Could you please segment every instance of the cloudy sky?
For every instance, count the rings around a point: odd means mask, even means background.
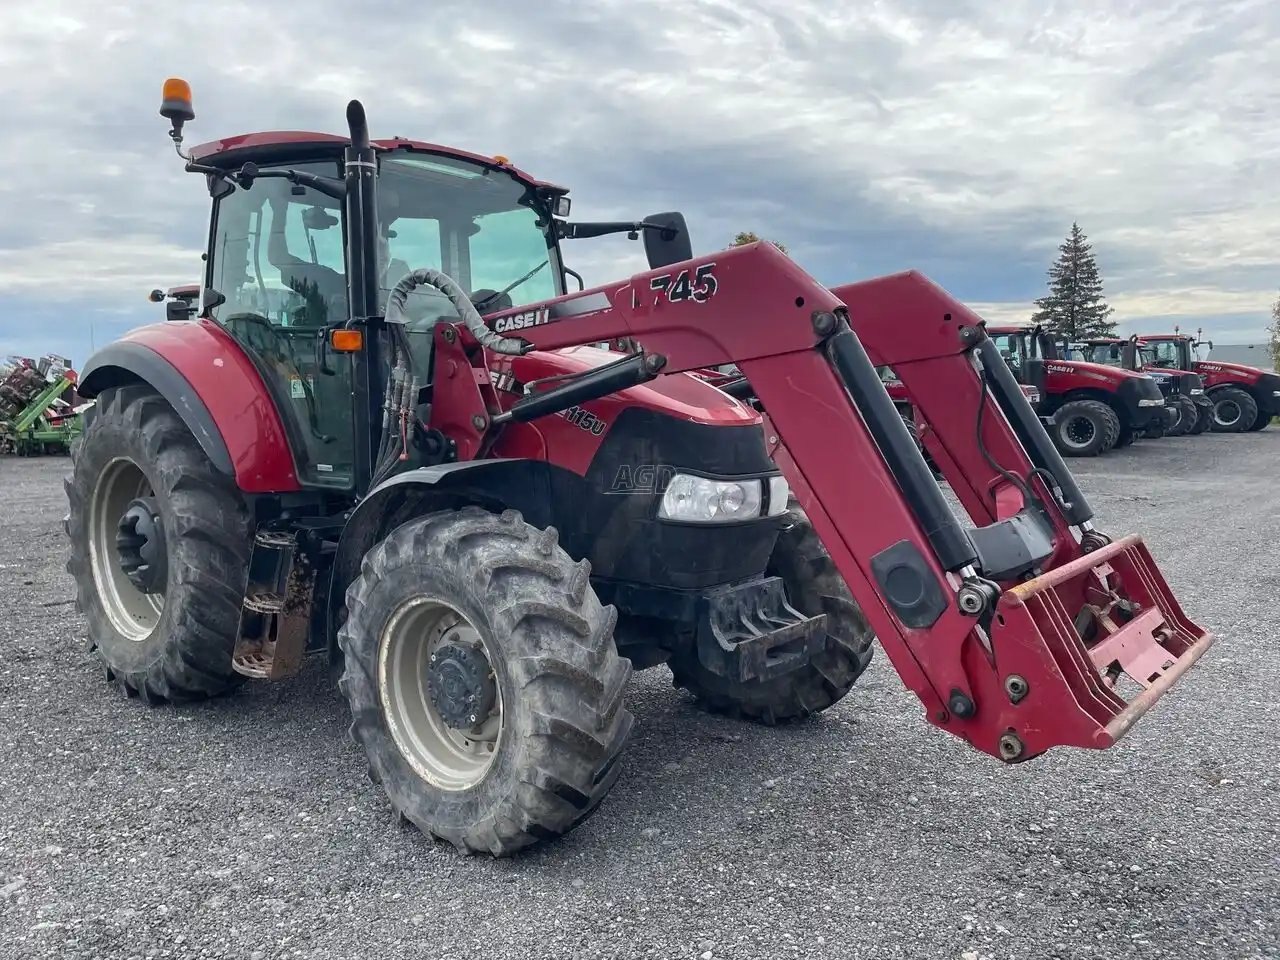
[[[572,186],[576,218],[605,219],[677,208],[686,212],[698,253],[720,248],[741,228],[780,240],[811,273],[829,285],[915,266],[991,319],[1025,318],[1044,289],[1044,271],[1074,218],[1093,241],[1115,315],[1129,330],[1201,326],[1220,343],[1259,341],[1280,285],[1280,4],[1273,0],[1001,0],[546,0],[238,2],[45,0],[4,4],[0,14],[0,354],[57,351],[82,361],[91,347],[161,315],[145,293],[197,277],[208,201],[200,179],[182,172],[157,112],[162,79],[179,74],[193,83],[197,115],[188,144],[261,128],[341,130],[346,99],[364,100],[375,136],[404,135],[507,156],[538,175]],[[565,257],[595,284],[644,268],[638,244],[606,237],[572,246]]]

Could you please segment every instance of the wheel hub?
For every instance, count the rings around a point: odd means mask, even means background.
[[[164,593],[167,579],[167,552],[162,523],[157,502],[154,497],[141,497],[130,502],[119,519],[115,540],[117,560],[121,569],[134,587],[146,594]]]
[[[497,699],[497,691],[490,665],[482,650],[475,646],[450,640],[443,643],[431,654],[426,677],[430,700],[443,721],[451,728],[457,730],[469,729],[483,723],[493,710]]]
[[[1071,420],[1067,427],[1067,433],[1070,440],[1079,445],[1085,445],[1093,438],[1095,430],[1092,422],[1084,417],[1076,417]]]

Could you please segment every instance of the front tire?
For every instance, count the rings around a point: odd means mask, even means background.
[[[1209,430],[1213,421],[1213,414],[1214,406],[1210,403],[1195,403],[1196,411],[1196,419],[1191,427],[1189,431],[1191,435],[1200,435]]]
[[[144,384],[103,390],[92,417],[72,452],[72,472],[64,484],[70,508],[65,528],[72,544],[67,569],[76,582],[77,606],[87,619],[90,649],[102,663],[106,678],[147,702],[197,699],[224,693],[243,681],[231,667],[251,549],[251,530],[247,510],[232,481],[215,469],[185,424],[165,400]]]
[[[790,604],[807,616],[827,614],[828,631],[825,648],[804,666],[771,680],[735,681],[711,672],[700,662],[693,642],[682,644],[670,663],[675,686],[688,690],[708,710],[769,724],[799,720],[828,708],[846,695],[871,662],[874,634],[804,512],[794,502],[786,516],[765,573],[782,578]]]
[[[617,654],[613,637],[616,612],[600,604],[589,582],[590,564],[572,561],[558,545],[555,529],[537,530],[510,509],[500,516],[471,507],[432,514],[403,524],[370,551],[346,595],[348,615],[337,637],[346,663],[340,686],[353,711],[352,737],[367,753],[371,778],[382,785],[394,810],[424,832],[467,852],[505,856],[542,839],[566,833],[594,811],[619,775],[618,759],[634,722],[622,703],[632,664]]]
[[[1057,447],[1065,456],[1082,457],[1097,456],[1110,450],[1116,445],[1121,432],[1119,420],[1112,408],[1099,401],[1083,399],[1066,402],[1054,415],[1052,436]]]
[[[1211,398],[1214,404],[1212,428],[1215,432],[1232,433],[1246,432],[1258,418],[1258,409],[1256,401],[1247,391],[1236,387],[1225,387],[1214,392]]]
[[[1198,421],[1198,410],[1195,404],[1189,397],[1183,396],[1174,397],[1172,406],[1177,415],[1177,419],[1172,426],[1168,428],[1166,435],[1172,437],[1187,436]]]

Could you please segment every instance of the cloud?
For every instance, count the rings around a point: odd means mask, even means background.
[[[198,271],[208,203],[200,178],[181,172],[156,112],[160,81],[176,73],[193,81],[198,119],[188,128],[191,142],[254,129],[341,129],[346,98],[362,97],[377,133],[406,135],[512,157],[519,165],[574,188],[576,216],[610,218],[684,209],[700,251],[722,246],[741,228],[781,240],[810,272],[829,284],[915,266],[988,315],[1023,318],[1044,288],[1044,270],[1074,219],[1093,241],[1118,320],[1177,317],[1259,339],[1280,281],[1274,238],[1280,228],[1280,130],[1273,107],[1280,95],[1280,5],[1264,0],[976,3],[950,0],[887,0],[833,5],[812,0],[603,0],[596,2],[494,0],[479,18],[470,2],[435,3],[429,14],[407,0],[372,0],[355,23],[337,0],[302,0],[271,16],[244,0],[212,7],[143,1],[123,6],[61,0],[41,7],[8,5],[0,13],[0,89],[5,135],[0,142],[0,353],[30,339],[23,316],[35,299],[73,314],[96,310],[148,320],[147,288],[185,281]],[[640,267],[639,245],[609,237],[569,247],[565,257],[597,283]]]

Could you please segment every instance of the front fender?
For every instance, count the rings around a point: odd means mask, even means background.
[[[545,462],[513,458],[455,462],[416,469],[396,475],[372,490],[353,510],[344,526],[333,561],[328,598],[328,640],[331,660],[337,660],[336,636],[348,586],[356,579],[364,555],[395,528],[412,519],[434,511],[474,504],[498,512],[507,509],[519,509],[528,523],[541,528],[551,524],[550,471],[555,468]]]
[[[283,422],[255,366],[236,341],[209,320],[155,324],[139,328],[94,354],[82,371],[79,392],[90,399],[103,389],[139,382],[147,383],[164,397],[184,421],[217,469],[234,477],[238,487],[246,493],[278,493],[299,491],[300,486]]]

